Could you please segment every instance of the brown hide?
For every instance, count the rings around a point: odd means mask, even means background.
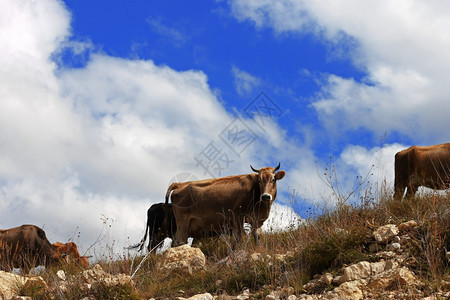
[[[89,264],[86,256],[81,256],[79,253],[77,246],[74,242],[64,243],[57,242],[52,244],[53,248],[56,250],[60,257],[61,257],[65,256],[79,264],[84,268],[88,268]]]
[[[394,196],[395,199],[402,199],[406,187],[406,197],[413,196],[416,192],[419,186],[440,190],[450,188],[450,143],[445,144],[435,145],[426,147],[414,146],[399,152],[395,156],[395,176],[394,187],[395,191]]]
[[[252,231],[257,243],[257,230],[268,217],[271,206],[276,197],[276,181],[284,177],[285,171],[276,172],[280,167],[275,168],[270,167],[257,170],[251,168],[259,173],[248,174],[181,183],[175,183],[170,186],[166,194],[166,204],[170,195],[177,226],[177,231],[175,235],[175,244],[186,243],[188,236],[196,237],[207,231],[222,233],[231,231],[233,238],[233,247],[239,241],[243,233],[244,220],[252,224]]]
[[[39,227],[32,225],[22,225],[22,226],[4,230],[0,230],[0,269],[10,271],[14,268],[19,268],[28,273],[31,268],[41,265],[47,266],[52,263],[58,261],[59,255],[47,239],[44,231]]]

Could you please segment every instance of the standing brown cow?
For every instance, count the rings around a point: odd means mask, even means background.
[[[173,183],[168,189],[166,196],[166,205],[170,195],[177,226],[175,237],[175,244],[186,243],[188,236],[195,237],[206,231],[219,232],[232,232],[233,246],[238,243],[244,231],[244,220],[252,225],[252,233],[258,243],[258,236],[257,229],[261,227],[264,221],[268,218],[271,206],[277,195],[277,180],[281,180],[285,175],[285,171],[279,171],[280,163],[276,168],[268,167],[257,170],[251,167],[255,173],[180,183]]]
[[[450,143],[443,144],[423,147],[418,146],[414,146],[396,153],[395,158],[395,162],[394,199],[402,199],[406,187],[406,197],[414,196],[419,186],[423,186],[434,189],[442,190],[450,187]]]

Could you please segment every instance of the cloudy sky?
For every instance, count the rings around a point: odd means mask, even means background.
[[[214,177],[251,172],[250,167],[274,166],[280,162],[287,175],[279,184],[278,210],[289,212],[291,205],[300,216],[307,217],[306,208],[312,203],[332,202],[324,176],[325,168],[335,165],[339,188],[344,194],[354,188],[356,176],[366,177],[373,185],[385,181],[389,188],[393,183],[393,157],[396,152],[412,145],[427,145],[448,142],[450,138],[450,55],[450,4],[446,1],[269,1],[170,1],[0,0],[0,228],[10,228],[26,223],[44,227],[51,241],[75,239],[85,251],[100,238],[106,250],[135,242],[143,235],[146,210],[152,203],[162,202],[170,181]]]

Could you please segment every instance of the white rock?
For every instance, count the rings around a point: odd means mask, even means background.
[[[386,262],[384,260],[380,260],[382,261],[372,263],[370,264],[371,266],[371,273],[372,275],[380,273],[384,271],[386,267]]]
[[[331,273],[327,273],[323,275],[322,275],[320,279],[320,281],[324,282],[327,285],[331,284],[333,281],[333,277]]]
[[[57,276],[60,280],[65,281],[66,279],[66,275],[64,271],[63,270],[59,270],[56,275],[57,275]]]
[[[373,233],[376,241],[380,243],[384,243],[389,241],[393,239],[399,232],[399,231],[396,225],[392,224],[388,224],[380,227],[376,230]]]
[[[3,294],[4,299],[9,299],[17,295],[16,290],[17,292],[17,285],[24,285],[27,279],[26,277],[22,277],[22,276],[7,272],[1,271],[0,272],[0,296],[2,296]]]
[[[358,300],[363,299],[363,293],[359,287],[358,288],[359,283],[356,281],[350,281],[342,284],[338,287],[324,296],[324,299],[339,299],[354,300]]]
[[[389,244],[388,250],[392,251],[396,251],[400,250],[401,246],[400,243],[396,242],[394,244],[393,242],[390,246]]]
[[[199,248],[195,248],[186,244],[181,246],[173,248],[168,249],[163,255],[162,259],[158,261],[157,265],[157,269],[169,273],[175,271],[187,274],[192,275],[196,272],[205,270],[206,260],[205,256]]]
[[[410,220],[410,221],[402,223],[399,225],[398,226],[399,231],[408,231],[418,226],[417,222],[413,220]]]
[[[355,280],[369,277],[371,274],[371,265],[368,261],[363,261],[356,264],[351,265],[345,268],[344,269],[344,274],[341,279],[344,282],[351,281]]]
[[[213,296],[209,293],[204,293],[202,294],[195,295],[193,296],[188,298],[178,297],[178,299],[183,300],[183,299],[190,300],[212,300],[213,298]]]

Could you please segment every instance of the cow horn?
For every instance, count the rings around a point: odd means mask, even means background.
[[[274,174],[278,169],[279,171],[279,169],[281,165],[280,161],[278,165],[274,170]]]
[[[259,170],[254,169],[250,164],[251,169],[255,172],[258,173],[259,173]]]

